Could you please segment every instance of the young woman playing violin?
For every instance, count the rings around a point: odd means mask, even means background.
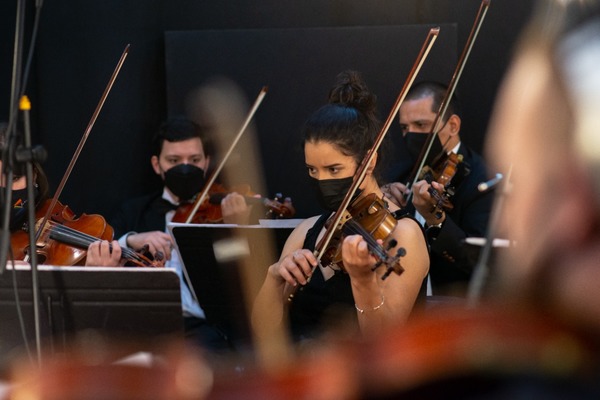
[[[340,205],[350,186],[359,165],[373,144],[379,130],[379,123],[375,114],[375,96],[370,93],[358,73],[348,71],[338,75],[338,83],[330,92],[329,103],[310,116],[304,127],[304,151],[307,170],[322,206],[328,210],[327,214],[306,219],[291,233],[285,245],[279,261],[270,266],[265,280],[256,300],[253,312],[253,325],[258,336],[265,335],[285,322],[284,311],[289,311],[289,320],[294,338],[299,339],[316,336],[324,332],[325,326],[333,322],[330,318],[349,317],[362,333],[374,331],[387,324],[405,321],[411,312],[428,271],[429,261],[424,235],[417,222],[410,218],[400,219],[390,235],[397,243],[389,250],[390,254],[402,247],[407,251],[402,260],[403,273],[391,275],[382,281],[383,269],[372,269],[377,259],[371,254],[366,238],[360,235],[348,235],[340,241],[343,271],[335,270],[318,261],[312,251],[324,232],[326,220]],[[353,205],[372,193],[381,200],[383,196],[376,178],[377,157],[375,157],[358,189]],[[289,304],[289,294],[296,290],[293,299]],[[390,212],[398,208],[390,203]]]

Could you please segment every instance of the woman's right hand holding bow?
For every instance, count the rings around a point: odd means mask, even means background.
[[[305,285],[313,270],[318,264],[317,259],[311,251],[306,249],[298,249],[284,256],[279,262],[272,265],[269,269],[269,273],[277,280],[283,283],[287,282],[290,286]]]

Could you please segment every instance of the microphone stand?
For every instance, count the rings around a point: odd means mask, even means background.
[[[12,74],[10,108],[8,125],[5,134],[5,147],[2,152],[2,173],[6,178],[6,186],[4,202],[2,230],[2,236],[0,242],[0,275],[3,273],[6,265],[10,234],[9,230],[12,188],[9,184],[12,180],[14,146],[13,144],[16,140],[17,110],[17,105],[20,91],[21,71],[22,62],[23,30],[25,11],[25,0],[18,0],[17,4],[13,61],[13,69]]]
[[[33,166],[35,162],[41,163],[46,157],[45,149],[40,147],[32,148],[31,143],[30,118],[29,113],[31,106],[27,97],[23,96],[20,102],[20,108],[23,112],[24,116],[24,147],[17,147],[15,154],[15,158],[17,162],[25,163],[26,169],[27,195],[27,209],[29,244],[29,251],[28,255],[31,268],[33,297],[33,306],[35,325],[35,333],[37,348],[38,364],[41,365],[41,339],[40,312],[39,308],[40,302],[39,298],[40,292],[38,278],[38,264],[36,246],[36,238],[35,195],[35,187],[36,183],[33,174]]]
[[[504,201],[510,190],[510,177],[512,170],[512,164],[508,173],[503,180],[498,194],[495,200],[486,235],[486,240],[483,248],[479,255],[478,261],[474,269],[473,275],[469,283],[467,298],[467,306],[474,307],[478,305],[483,289],[488,277],[489,271],[489,260],[493,246],[495,231],[501,215]],[[493,180],[495,184],[501,182],[501,175],[497,175]],[[493,184],[484,186],[484,191],[490,189]]]
[[[41,360],[40,295],[37,268],[37,258],[34,234],[35,234],[35,205],[36,201],[34,192],[33,163],[45,161],[46,155],[45,150],[40,147],[32,150],[29,112],[30,108],[29,100],[22,95],[25,90],[29,67],[31,63],[41,8],[42,1],[35,1],[37,9],[34,28],[28,60],[23,78],[21,77],[25,13],[25,0],[17,0],[14,51],[9,121],[6,134],[6,148],[2,151],[3,170],[6,180],[2,230],[0,240],[0,276],[4,271],[7,261],[8,249],[10,245],[10,212],[13,205],[11,200],[12,194],[12,182],[14,167],[19,163],[26,163],[26,171],[28,226],[30,240],[29,247],[32,281],[33,307],[38,366],[41,365]],[[24,113],[24,146],[16,147],[19,142],[17,132],[18,109],[17,104]]]

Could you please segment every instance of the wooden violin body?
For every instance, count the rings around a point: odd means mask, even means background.
[[[215,183],[209,188],[208,195],[191,218],[190,223],[200,224],[203,223],[218,223],[222,222],[223,218],[221,210],[220,203],[216,204],[211,203],[210,196],[220,193],[226,193],[226,190],[221,184]],[[179,205],[172,219],[172,222],[182,223],[186,223],[190,215],[193,211],[194,206],[194,202],[187,202]]]
[[[71,209],[57,201],[49,214],[47,214],[53,200],[46,200],[36,211],[36,232],[39,232],[36,241],[36,252],[39,263],[51,265],[66,266],[85,265],[88,246],[93,242],[100,240],[112,241],[114,232],[112,228],[103,217],[97,214],[83,214],[77,217]],[[122,248],[122,258],[128,261],[130,265],[142,267],[163,267],[166,261],[160,253],[152,258],[141,252],[137,252],[127,248]],[[15,260],[24,260],[30,253],[29,235],[25,227],[11,235],[11,248]],[[49,216],[43,225],[45,215]]]
[[[392,261],[387,254],[387,250],[396,246],[389,237],[397,225],[397,221],[388,210],[382,199],[378,198],[373,192],[365,197],[357,199],[349,208],[339,224],[343,225],[336,232],[326,249],[321,260],[323,266],[329,266],[335,269],[344,269],[342,261],[342,257],[341,242],[345,236],[353,234],[360,234],[366,239],[372,254],[378,259],[378,263],[391,262],[388,268],[392,268],[394,272],[400,274],[403,270],[398,257],[395,257]],[[378,238],[383,241],[383,246],[377,243]]]
[[[83,214],[77,217],[69,207],[57,202],[52,210],[49,218],[36,240],[36,251],[39,262],[45,264],[67,266],[84,264],[87,251],[87,245],[83,248],[67,244],[64,240],[55,240],[66,232],[71,233],[75,232],[85,234],[101,240],[113,240],[113,229],[102,216],[95,214]],[[30,251],[29,246],[29,236],[27,230],[23,229],[11,234],[11,245],[14,258],[22,261]],[[36,211],[36,231],[40,229],[41,223],[51,204],[51,200],[46,200]],[[57,226],[64,227],[56,230]]]

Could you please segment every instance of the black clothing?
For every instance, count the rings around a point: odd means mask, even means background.
[[[349,274],[338,270],[329,280],[325,281],[320,268],[316,268],[309,282],[297,291],[289,310],[290,326],[294,340],[300,340],[315,337],[324,332],[328,326],[343,318],[348,318],[358,327]],[[305,249],[314,250],[316,246],[316,240],[327,219],[332,214],[326,213],[317,220],[314,226],[307,231],[303,247]]]
[[[320,268],[316,268],[308,284],[297,291],[289,310],[290,329],[295,340],[300,340],[315,337],[326,331],[328,327],[343,323],[345,329],[353,329],[358,330],[358,323],[350,278],[346,272],[338,271],[326,282]],[[317,238],[330,214],[326,213],[321,216],[307,232],[303,246],[304,249],[315,250]],[[424,280],[414,306],[422,302],[427,291]]]
[[[162,198],[162,190],[152,194],[132,199],[124,202],[121,208],[111,220],[111,226],[113,227],[115,237],[118,238],[124,234],[133,231],[140,233],[154,231],[165,231],[166,227],[165,214],[172,208],[166,205],[167,201]]]
[[[131,232],[143,233],[153,231],[165,232],[166,226],[165,214],[177,207],[162,198],[162,191],[126,201],[111,221],[116,239],[126,233]],[[212,354],[221,354],[233,348],[229,339],[217,326],[202,318],[187,316],[184,319],[185,338],[189,344],[210,350]]]
[[[446,212],[446,219],[436,237],[428,240],[431,262],[429,272],[434,295],[465,296],[474,265],[464,245],[465,237],[485,237],[489,218],[494,198],[494,191],[492,190],[482,193],[477,189],[479,184],[488,180],[487,169],[482,157],[461,143],[458,153],[463,156],[463,163],[468,166],[470,172],[457,188],[455,194],[450,200],[453,205],[453,209]],[[415,207],[410,204],[403,210],[411,215],[415,215]]]

